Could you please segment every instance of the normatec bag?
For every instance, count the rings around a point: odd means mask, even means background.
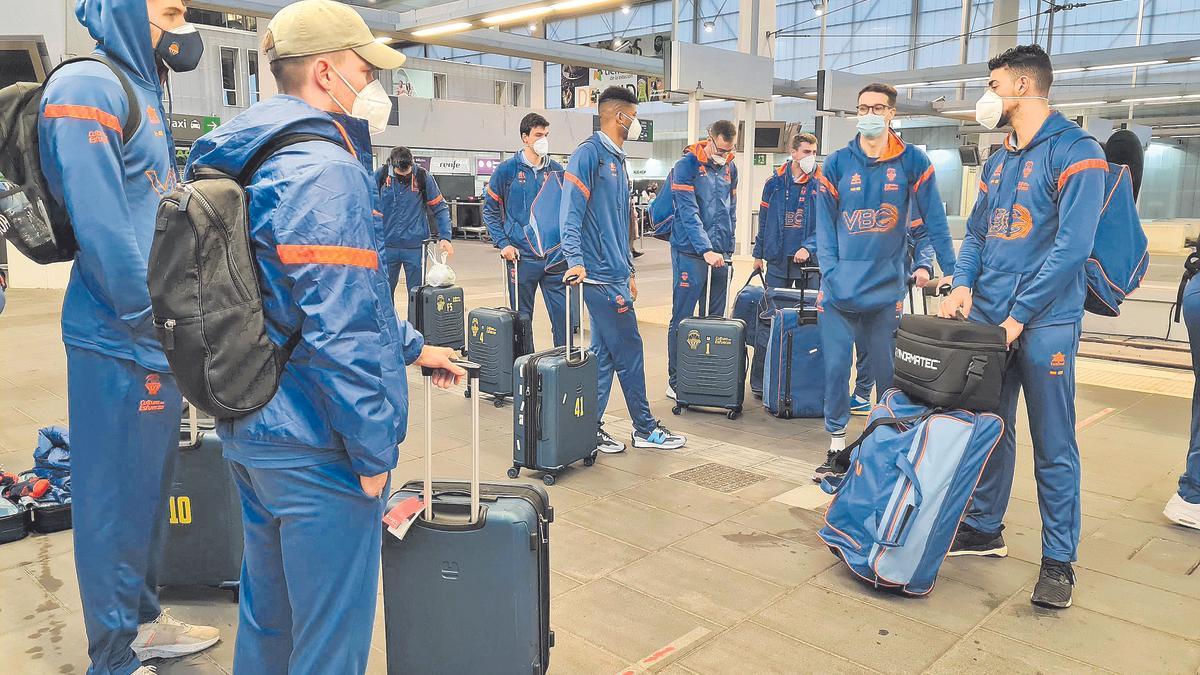
[[[916,400],[935,407],[960,408],[976,412],[995,411],[998,407],[1008,353],[1005,330],[999,326],[961,320],[918,315],[904,315],[901,320],[895,343],[894,360],[894,385]]]

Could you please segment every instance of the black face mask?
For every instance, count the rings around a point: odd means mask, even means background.
[[[394,165],[396,171],[401,172],[407,172],[412,169],[413,163],[411,162],[399,162]]]
[[[204,51],[204,47],[201,35],[192,24],[184,24],[172,32],[159,27],[163,34],[155,48],[155,54],[169,68],[175,72],[187,72],[195,69]]]

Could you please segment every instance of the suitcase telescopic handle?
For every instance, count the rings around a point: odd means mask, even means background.
[[[432,487],[433,483],[432,418],[433,390],[432,376],[437,369],[422,366],[421,370],[424,380],[425,434],[425,467],[423,487],[424,517],[428,522],[433,520],[433,500]],[[476,524],[479,514],[480,492],[480,449],[479,412],[478,395],[471,396],[471,441],[472,451],[470,489],[471,512],[470,523]],[[481,368],[479,364],[464,360],[457,360],[452,362],[467,371],[468,385],[478,393]]]
[[[198,424],[198,412],[195,406],[189,402],[184,401],[188,407],[188,419],[190,428],[189,433],[189,446],[196,447],[199,435]]]
[[[512,299],[511,306],[514,311],[519,311],[519,253],[516,261],[509,261],[502,257],[501,259],[502,265],[503,287],[507,290],[511,280]],[[510,274],[510,265],[512,271]]]
[[[705,295],[703,307],[699,308],[697,316],[703,318],[710,316],[711,296],[712,285],[713,267],[706,264],[707,268],[707,278],[705,286]],[[728,302],[729,291],[733,273],[731,257],[724,260],[725,264],[728,268],[726,275],[726,306]],[[724,317],[726,313],[726,307],[723,307],[719,316]]]
[[[579,364],[584,360],[583,347],[576,344],[574,327],[571,319],[572,289],[577,289],[580,308],[580,334],[582,334],[583,328],[582,314],[584,303],[584,295],[583,284],[572,284],[578,277],[574,274],[563,279],[566,286],[565,308],[566,334],[566,358],[569,363]],[[577,349],[579,356],[578,361],[571,361],[571,353]]]

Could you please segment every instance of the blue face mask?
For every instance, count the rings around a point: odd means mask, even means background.
[[[369,173],[374,173],[373,168],[371,137],[369,123],[364,119],[337,112],[329,112],[330,117],[343,127],[352,145],[356,157]]]
[[[175,72],[189,72],[196,68],[204,50],[203,39],[193,24],[184,24],[172,31],[160,28],[163,32],[159,42],[155,49],[156,54],[168,68]]]
[[[887,129],[887,124],[882,116],[874,114],[866,114],[858,117],[857,124],[857,130],[864,137],[870,139],[878,138]]]

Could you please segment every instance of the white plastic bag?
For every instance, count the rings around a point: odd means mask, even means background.
[[[445,287],[452,286],[456,280],[456,274],[452,268],[447,264],[447,257],[445,253],[440,251],[433,254],[433,262],[430,266],[425,278],[426,285],[437,287]]]

